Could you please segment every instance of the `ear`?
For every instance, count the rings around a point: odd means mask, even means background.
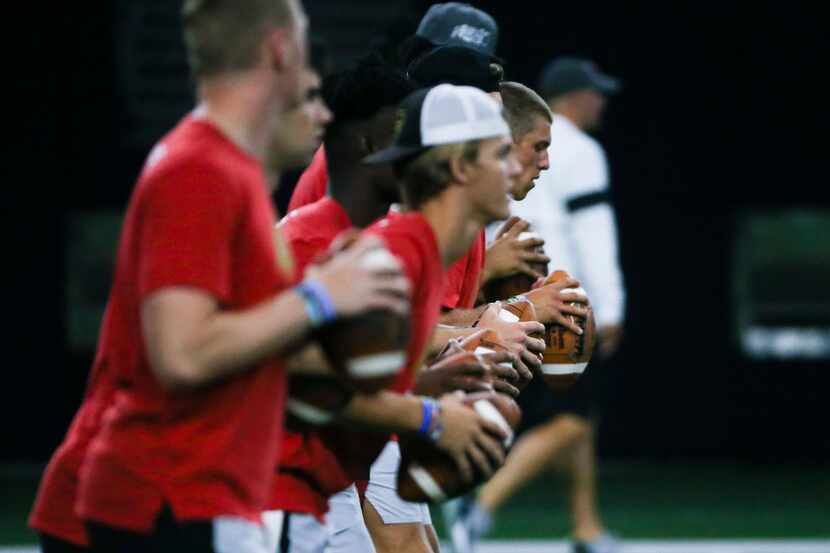
[[[290,47],[290,38],[288,29],[284,28],[274,28],[264,39],[264,47],[269,64],[277,71],[281,71],[292,62],[293,51]]]
[[[463,159],[461,155],[449,157],[449,166],[453,181],[463,184],[466,184],[471,181],[472,174],[472,164]]]

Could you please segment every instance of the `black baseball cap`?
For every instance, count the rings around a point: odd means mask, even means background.
[[[445,83],[461,86],[473,86],[487,92],[498,92],[502,75],[501,72],[494,72],[490,65],[499,61],[494,56],[467,47],[448,45],[434,48],[416,60],[409,66],[407,73],[409,77],[423,87],[430,87]]]
[[[498,26],[494,18],[485,12],[465,3],[453,2],[432,5],[422,19],[416,31],[416,35],[436,45],[456,45],[474,49],[488,55],[494,55],[498,40]]]
[[[545,99],[561,95],[575,90],[586,89],[592,89],[607,95],[617,94],[621,88],[621,80],[601,72],[593,61],[584,58],[574,57],[560,57],[549,62],[542,71],[539,82],[538,91]]]
[[[411,158],[433,146],[501,136],[510,136],[510,130],[503,116],[501,105],[478,88],[467,86],[456,86],[449,84],[442,84],[432,88],[419,89],[408,96],[401,105],[405,112],[404,123],[400,133],[392,146],[364,158],[363,162],[367,164],[379,164],[399,162]]]

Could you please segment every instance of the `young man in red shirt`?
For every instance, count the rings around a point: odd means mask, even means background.
[[[339,315],[379,306],[406,308],[398,298],[407,289],[405,278],[383,279],[352,262],[370,243],[357,246],[354,252],[334,259],[293,290],[285,290],[293,277],[290,257],[277,257],[272,242],[273,215],[260,162],[283,112],[299,102],[298,71],[304,64],[306,18],[297,2],[186,2],[184,28],[202,103],[153,149],[129,205],[116,263],[116,274],[99,342],[88,395],[64,445],[53,460],[41,491],[45,513],[37,527],[45,534],[59,538],[46,546],[80,546],[89,538],[94,551],[200,550],[202,551],[264,551],[259,519],[278,452],[285,371],[276,356],[305,340],[310,328]],[[86,535],[73,524],[74,515],[62,520],[54,511],[64,512],[74,499],[77,513],[87,522]],[[369,287],[347,288],[338,282],[368,279]],[[256,40],[238,41],[232,50],[227,37]]]
[[[420,91],[408,99],[408,109],[402,130],[393,147],[367,158],[367,162],[394,164],[399,175],[403,201],[410,211],[391,214],[366,231],[382,237],[388,249],[400,259],[414,287],[412,305],[418,307],[425,329],[431,329],[438,321],[444,292],[441,280],[446,269],[466,253],[481,230],[488,223],[507,216],[507,193],[512,177],[520,170],[513,156],[508,127],[502,118],[499,104],[478,88],[441,85],[432,89]],[[432,547],[421,524],[396,520],[399,513],[385,501],[394,495],[394,456],[390,456],[391,461],[379,467],[380,460],[373,467],[364,509],[365,518],[377,551],[431,551]],[[470,461],[482,466],[484,459],[473,456],[460,462],[460,471],[470,471]]]
[[[424,399],[399,394],[409,389],[424,346],[423,330],[411,346],[407,370],[389,391],[370,396],[355,396],[340,413],[344,421],[378,428],[376,433],[359,432],[345,428],[320,431],[308,428],[283,434],[283,452],[265,520],[274,533],[273,540],[287,552],[334,550],[371,551],[372,543],[364,525],[356,494],[350,486],[355,477],[366,479],[368,466],[388,439],[388,432],[417,432],[423,421]],[[391,144],[400,113],[398,105],[412,87],[402,74],[377,60],[366,59],[353,70],[330,77],[325,84],[325,95],[337,118],[326,131],[325,147],[331,174],[330,196],[296,210],[282,220],[279,227],[291,246],[301,270],[327,249],[335,237],[349,228],[366,226],[388,212],[390,204],[400,199],[392,168],[366,165],[361,162],[364,156]],[[469,439],[469,414],[450,401],[444,403],[442,418],[445,430],[437,445],[457,454]],[[322,522],[332,495],[333,508],[327,516],[329,528]],[[423,320],[416,309],[413,321]]]

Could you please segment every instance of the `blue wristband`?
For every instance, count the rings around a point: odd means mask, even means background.
[[[324,288],[318,283],[314,281],[304,281],[294,288],[303,298],[305,305],[307,315],[308,314],[312,327],[316,328],[334,319],[334,312],[333,305]]]
[[[435,408],[435,402],[431,398],[421,397],[422,405],[422,422],[420,427],[418,430],[418,434],[425,437],[430,437],[430,429]]]
[[[322,313],[325,322],[328,322],[336,318],[336,310],[333,302],[326,288],[318,281],[311,279],[306,279],[298,286],[307,294],[313,297],[316,301]]]

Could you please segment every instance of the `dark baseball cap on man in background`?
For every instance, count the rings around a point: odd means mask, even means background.
[[[561,57],[553,60],[546,65],[542,72],[537,89],[541,96],[547,99],[577,90],[586,89],[593,89],[605,95],[613,95],[619,92],[621,88],[621,80],[601,72],[594,62],[585,58],[573,57]]]
[[[415,35],[431,42],[435,45],[451,45],[462,46],[473,49],[492,56],[495,52],[498,39],[498,25],[490,15],[466,3],[448,2],[431,6],[421,21]]]
[[[473,86],[489,93],[499,91],[499,85],[503,76],[503,70],[494,57],[480,51],[460,46],[448,45],[438,47],[426,53],[411,64],[407,71],[408,77],[413,80],[421,86],[429,87],[444,83],[467,86]]]
[[[432,5],[420,22],[416,33],[403,41],[397,50],[401,66],[406,67],[429,51],[437,46],[451,45],[469,48],[489,56],[494,56],[498,41],[498,25],[491,15],[468,4],[455,2]]]

